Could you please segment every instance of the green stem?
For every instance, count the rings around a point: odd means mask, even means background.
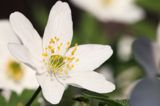
[[[41,89],[40,85],[38,88],[30,99],[25,106],[31,106],[32,103],[38,95],[41,90]]]

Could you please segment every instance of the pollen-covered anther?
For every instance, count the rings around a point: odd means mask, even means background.
[[[79,61],[78,57],[75,61],[75,62],[79,62]]]
[[[47,47],[45,48],[43,53],[42,54],[43,58],[43,62],[44,62],[48,69],[50,74],[65,74],[67,75],[69,71],[71,71],[74,67],[75,66],[74,63],[78,62],[78,57],[77,59],[74,55],[77,49],[78,45],[79,44],[75,44],[75,45],[72,50],[70,55],[68,56],[59,55],[58,53],[61,51],[63,44],[64,43],[60,42],[60,38],[59,38],[55,36],[56,37],[51,38],[49,41],[49,43]],[[65,44],[66,48],[66,52],[68,52],[68,50],[70,47],[71,43],[69,42],[68,42]]]
[[[54,54],[55,50],[53,49],[51,49],[51,53]]]
[[[63,44],[64,43],[60,43],[57,48],[58,48],[59,52],[61,48]]]
[[[47,57],[49,55],[46,53],[42,53],[42,57]]]
[[[71,55],[74,55],[77,49],[78,45],[79,44],[75,44],[75,45],[71,53]]]
[[[56,39],[54,40],[59,41],[61,39],[55,36],[53,39]]]
[[[71,68],[74,68],[74,64],[72,64]]]
[[[48,49],[50,49],[51,51],[52,48],[51,44],[50,46],[49,44]]]
[[[51,38],[49,44],[54,44],[55,43],[55,39]]]
[[[66,48],[66,52],[68,50],[71,44],[70,42],[67,42],[66,46],[67,44]]]

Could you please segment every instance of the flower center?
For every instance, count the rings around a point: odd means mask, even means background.
[[[45,49],[44,47],[44,52],[42,53],[43,61],[46,65],[48,69],[50,74],[68,74],[68,71],[72,70],[74,68],[74,64],[80,60],[74,56],[75,52],[76,52],[77,48],[78,45],[76,44],[73,48],[70,54],[71,55],[66,56],[66,52],[63,56],[61,52],[62,49],[62,46],[66,46],[65,47],[66,51],[67,52],[70,46],[70,42],[68,42],[64,45],[62,44],[64,43],[60,42],[60,38],[56,37],[52,38],[51,38],[47,47]]]
[[[49,64],[50,68],[51,69],[53,73],[60,72],[64,71],[63,70],[63,65],[65,64],[64,59],[65,58],[60,55],[51,55],[49,60]]]
[[[102,7],[103,6],[105,7],[109,5],[114,1],[112,0],[101,0]]]
[[[23,78],[24,74],[24,72],[22,66],[17,62],[13,60],[9,60],[7,64],[7,73],[8,77],[14,80],[15,81],[19,81]]]

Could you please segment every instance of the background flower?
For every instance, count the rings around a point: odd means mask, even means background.
[[[36,89],[38,86],[38,84],[34,75],[36,73],[29,68],[25,66],[19,62],[14,58],[11,56],[8,50],[7,45],[10,42],[14,42],[18,44],[20,44],[21,43],[19,39],[17,38],[12,29],[8,20],[0,20],[0,54],[0,84],[0,88],[4,90],[8,90],[17,92],[19,94],[25,89]]]
[[[132,56],[132,44],[135,39],[136,38],[131,37],[133,36],[126,35],[126,36],[121,37],[118,43],[118,46],[117,51],[118,49],[117,53],[119,54],[117,54],[120,60],[125,61],[131,60],[130,59]]]
[[[157,74],[157,67],[156,67],[153,55],[154,55],[153,50],[152,44],[149,40],[145,39],[137,39],[133,44],[133,51],[137,61],[138,61],[140,65],[144,68],[145,72],[145,76],[142,80],[138,82],[134,88],[130,97],[130,102],[129,102],[131,106],[149,106],[153,105],[156,106],[160,105],[159,99],[160,93],[159,91],[160,87],[160,81],[156,78]]]
[[[85,10],[93,14],[95,17],[104,22],[113,21],[125,23],[133,23],[138,21],[144,17],[144,13],[142,9],[135,4],[135,0],[120,0],[122,1],[114,0],[86,0],[71,0],[73,3],[84,10]]]

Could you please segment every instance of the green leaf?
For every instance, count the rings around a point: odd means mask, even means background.
[[[16,106],[21,103],[21,102],[18,97],[18,95],[14,92],[12,92],[11,96],[8,103],[7,102],[8,106]]]
[[[147,22],[147,20],[143,20],[145,21],[141,21],[135,24],[131,25],[131,27],[133,30],[133,34],[136,35],[140,36],[144,36],[150,39],[154,39],[156,35],[156,31],[157,27],[156,29],[157,25],[156,27],[153,23]]]
[[[19,95],[14,92],[12,92],[9,102],[8,101],[7,106],[24,106],[32,96],[34,92],[35,91],[29,90],[24,90],[21,95]],[[38,101],[38,97],[37,97],[32,104],[32,106],[40,106],[40,103]]]
[[[89,94],[83,94],[84,97],[90,99],[96,99],[101,101],[99,104],[99,106],[105,106],[106,103],[107,105],[108,106],[128,106],[128,101],[126,100],[113,100],[108,97],[108,96],[100,94],[93,93],[93,95]]]
[[[31,98],[34,93],[34,91],[32,90],[24,90],[20,97],[21,102],[22,101],[24,101],[22,102],[26,104],[30,98]],[[38,101],[40,95],[38,96],[37,97],[34,101],[33,100],[32,106],[39,106],[40,105]]]
[[[95,99],[103,101],[105,103],[110,106],[124,106],[122,105],[121,104],[109,99],[108,98],[108,97],[103,96],[105,95],[99,95],[101,94],[94,96],[96,95],[92,95],[84,94],[84,98],[85,97],[92,99]]]
[[[66,88],[66,91],[65,91],[62,99],[60,103],[57,105],[55,106],[71,106],[74,102],[73,98],[71,97],[75,94],[73,94],[74,88],[70,86],[67,90]]]
[[[124,106],[129,106],[129,104],[128,100],[117,100],[115,101],[123,105]]]
[[[98,106],[105,106],[106,104],[107,103],[101,102],[100,102]]]
[[[108,100],[104,102],[100,102],[99,105],[100,106],[129,106],[128,101],[126,100],[118,100],[114,101],[112,100]]]
[[[148,10],[153,12],[158,13],[160,12],[160,0],[137,0],[137,4]]]
[[[89,99],[83,96],[80,96],[80,95],[76,97],[75,96],[74,100],[79,102],[83,102],[88,103],[89,101]]]
[[[2,96],[0,96],[0,105],[4,106],[8,106],[7,105],[5,98]]]
[[[99,104],[99,105],[104,106],[105,106],[106,103],[107,105],[108,106],[123,106],[123,105],[119,103],[112,100],[107,99],[105,100],[104,101],[104,102]]]
[[[104,99],[108,98],[108,96],[96,93],[92,92],[87,92],[83,94],[84,97],[91,98],[98,98],[96,97],[100,98],[104,98]]]

